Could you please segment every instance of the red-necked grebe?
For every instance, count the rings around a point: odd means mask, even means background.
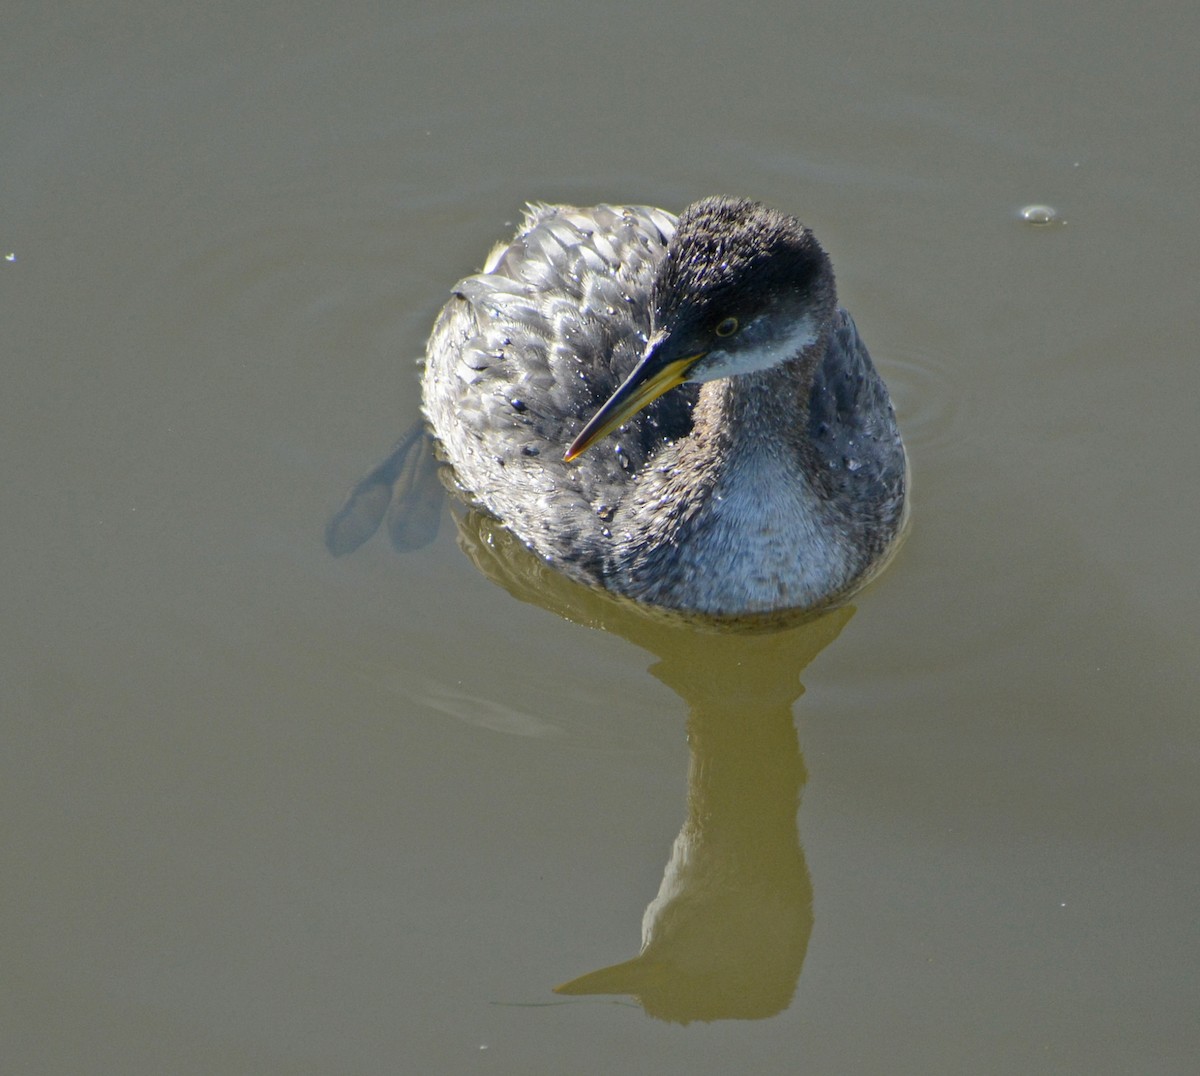
[[[905,511],[906,459],[889,396],[848,313],[838,307],[831,263],[811,231],[792,218],[750,201],[717,197],[691,204],[678,219],[659,209],[636,206],[532,206],[513,240],[494,249],[481,273],[458,282],[428,341],[423,384],[425,414],[465,496],[501,521],[546,561],[579,580],[655,605],[722,618],[821,606],[848,596],[883,564],[901,532]]]

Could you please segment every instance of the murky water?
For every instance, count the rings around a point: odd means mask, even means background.
[[[1197,373],[1195,59],[1200,17],[1193,3],[1008,8],[934,2],[915,8],[686,5],[463,5],[430,9],[156,4],[27,11],[8,20],[0,45],[0,305],[5,341],[2,746],[6,1069],[52,1073],[615,1072],[1186,1073],[1200,1048],[1198,614]],[[912,455],[916,492],[910,541],[856,608],[782,634],[729,639],[644,621],[549,577],[472,517],[406,558],[378,540],[338,562],[321,545],[325,517],[418,412],[413,362],[448,287],[509,231],[525,199],[653,202],[672,209],[716,190],[759,197],[810,222],[833,256],[841,291],[893,392]],[[1036,204],[1054,208],[1054,224],[1021,219]]]

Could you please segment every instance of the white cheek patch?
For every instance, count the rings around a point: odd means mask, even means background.
[[[807,315],[791,323],[784,335],[754,343],[755,339],[768,336],[767,318],[760,318],[749,323],[742,331],[743,346],[732,352],[721,349],[713,350],[689,373],[688,381],[703,382],[770,369],[816,343],[818,336],[817,325],[813,316]]]

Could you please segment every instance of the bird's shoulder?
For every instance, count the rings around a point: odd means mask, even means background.
[[[840,307],[836,312],[827,347],[814,376],[808,402],[808,441],[816,457],[817,467],[834,493],[867,486],[889,488],[902,483],[906,465],[903,446],[886,384],[880,376],[850,314]]]

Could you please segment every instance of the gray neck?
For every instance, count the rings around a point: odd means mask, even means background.
[[[736,468],[741,457],[802,453],[806,440],[801,434],[807,427],[809,404],[819,352],[815,346],[805,353],[763,371],[708,383],[702,386],[694,415],[694,428],[690,446],[706,471]]]

